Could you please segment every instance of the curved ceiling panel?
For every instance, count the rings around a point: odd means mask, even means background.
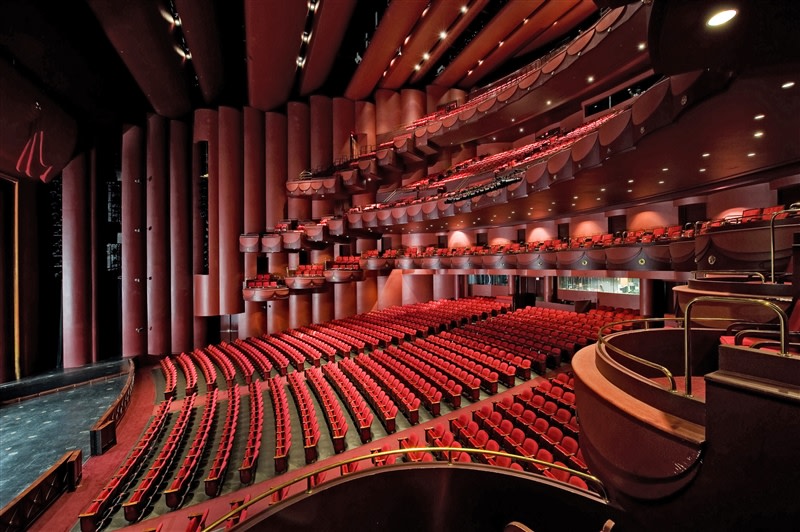
[[[348,22],[356,6],[356,0],[338,0],[334,2],[320,2],[311,33],[306,56],[306,62],[301,74],[300,93],[304,95],[310,94],[321,87],[329,76],[344,36]]]

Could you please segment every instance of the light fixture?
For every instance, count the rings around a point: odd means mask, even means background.
[[[501,40],[500,42],[499,40],[498,47],[502,47],[504,43],[505,42]]]
[[[469,10],[468,9],[467,5],[462,5],[460,9],[461,13],[465,13]]]
[[[702,157],[706,158],[710,156],[710,153],[707,152],[702,154]]]
[[[296,64],[299,68],[303,68],[305,63],[305,58],[301,56],[298,56],[296,60]]]
[[[628,182],[629,184],[634,182],[634,179],[629,179]]]
[[[586,79],[588,83],[593,83],[595,79],[594,76],[591,75],[586,78]]]
[[[699,171],[700,172],[702,173],[706,171],[706,168],[700,168]]]
[[[419,71],[421,69],[421,65],[419,64],[418,64],[414,66],[414,70],[417,71]]]
[[[439,34],[439,38],[442,40],[444,40],[447,36],[447,32],[445,31],[441,31]]]
[[[520,133],[523,133],[524,131],[524,127],[520,127],[519,130]]]
[[[764,135],[763,131],[756,131],[753,136],[756,138],[760,138],[764,136]]]
[[[737,10],[733,9],[728,9],[717,12],[713,15],[707,20],[706,24],[711,27],[715,27],[723,25],[727,23],[737,15]]]
[[[662,184],[662,186],[665,182],[664,180],[660,180],[659,179],[658,184]]]
[[[637,45],[637,49],[640,51],[641,51],[645,50],[646,46],[646,43],[642,42],[641,42]]]
[[[606,188],[601,188],[600,190],[601,192],[605,192],[606,190]]]
[[[761,120],[765,118],[765,115],[763,114],[759,114],[754,116],[754,120]]]
[[[550,106],[552,104],[551,100],[547,100],[546,103],[547,106]]]
[[[628,194],[629,193],[632,193],[633,192],[632,189],[627,189]]]
[[[666,171],[670,170],[666,167],[662,168],[663,173],[664,172],[668,172]]]
[[[577,195],[572,197],[574,198],[572,199],[576,199],[577,201],[578,197]]]
[[[786,89],[792,88],[795,84],[795,82],[793,81],[789,81],[784,83],[781,85],[781,88]]]
[[[428,60],[430,58],[430,54],[427,52],[423,54],[423,60]]]
[[[755,156],[756,154],[755,152],[751,152],[747,154],[748,155],[746,156],[751,158]]]

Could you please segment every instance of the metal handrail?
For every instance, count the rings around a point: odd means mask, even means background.
[[[603,335],[603,330],[611,328],[616,325],[622,325],[628,323],[645,323],[645,329],[649,329],[649,322],[681,321],[683,318],[639,318],[613,322],[600,327],[598,330],[598,344],[638,363],[656,370],[664,374],[670,383],[670,387],[669,391],[676,392],[677,385],[674,377],[671,371],[664,366],[636,356],[608,343]]]
[[[726,303],[737,302],[743,304],[759,305],[771,309],[778,315],[780,328],[780,354],[787,357],[786,346],[788,339],[787,317],[784,311],[774,303],[765,300],[739,297],[705,296],[701,296],[690,301],[687,305],[685,310],[684,325],[684,345],[685,367],[685,393],[688,397],[692,395],[691,377],[691,362],[692,358],[690,338],[691,326],[691,311],[697,303],[711,302]]]
[[[764,283],[766,282],[766,278],[764,274],[760,272],[755,271],[733,270],[699,270],[694,272],[695,279],[700,279],[702,274],[702,278],[706,278],[710,275],[717,275],[724,274],[729,275],[736,274],[741,275],[754,276],[760,278],[761,282]]]
[[[469,454],[477,454],[497,456],[503,456],[513,459],[541,465],[567,472],[590,482],[594,487],[599,489],[601,498],[607,502],[609,497],[602,481],[595,476],[563,466],[536,459],[504,452],[482,449],[455,447],[412,447],[414,448],[396,449],[377,452],[337,461],[332,464],[318,468],[275,486],[260,494],[225,514],[209,525],[203,528],[203,532],[210,532],[249,507],[273,494],[304,480],[308,481],[306,493],[311,493],[313,488],[311,478],[324,472],[341,467],[348,464],[365,460],[398,454],[404,454],[422,452],[449,452],[447,462],[452,465],[454,453],[465,452]],[[535,473],[529,473],[538,478],[542,476]],[[439,463],[444,461],[435,461]]]
[[[795,213],[800,212],[800,204],[796,203],[792,203],[789,208],[773,213],[770,219],[770,254],[771,276],[771,282],[775,284],[775,234],[774,223],[777,216],[786,213]]]

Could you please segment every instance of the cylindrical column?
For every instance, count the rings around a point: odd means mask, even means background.
[[[219,315],[219,218],[218,207],[219,203],[218,148],[218,112],[207,109],[200,109],[195,112],[193,136],[193,182],[195,218],[194,235],[195,253],[193,258],[194,268],[194,304],[196,316],[210,316]],[[206,188],[206,200],[203,204],[200,199],[201,186]],[[199,331],[197,322],[194,330]]]
[[[355,286],[351,283],[338,283],[334,285],[335,309],[335,319],[342,319],[356,314],[357,310]]]
[[[422,117],[426,114],[426,94],[422,91],[414,89],[403,89],[400,94],[401,96],[401,113],[400,124],[409,124]]]
[[[333,287],[327,282],[322,288],[315,290],[312,294],[312,323],[323,323],[333,320],[335,316],[334,291]]]
[[[220,314],[236,314],[244,311],[241,290],[243,278],[243,258],[238,245],[239,237],[243,230],[243,215],[242,210],[243,202],[243,127],[242,114],[239,110],[228,107],[219,107],[219,268]]]
[[[192,241],[191,183],[189,153],[189,128],[184,122],[173,120],[170,124],[169,142],[170,150],[170,187],[169,191],[170,213],[170,239],[171,307],[171,353],[190,351],[193,347],[193,326]]]
[[[456,275],[433,275],[433,299],[435,300],[455,298],[457,294]]]
[[[312,323],[312,301],[311,294],[305,293],[290,293],[289,298],[289,328],[298,328]]]
[[[372,146],[376,145],[376,117],[375,104],[364,101],[357,101],[355,104],[355,116],[356,130],[358,134],[358,141],[361,147]]]
[[[269,301],[267,305],[268,319],[268,333],[272,334],[283,331],[290,328],[289,317],[290,313],[289,308],[289,300],[287,299]]]
[[[265,141],[264,114],[255,108],[244,107],[244,233],[262,233],[265,228],[266,207],[265,196],[266,183],[265,174]],[[239,321],[239,337],[257,336],[267,332],[267,305],[260,302],[244,301],[244,314]],[[244,279],[256,276],[258,253],[244,253]]]
[[[288,149],[287,144],[287,117],[277,113],[266,113],[265,120],[265,218],[266,228],[273,228],[283,219],[287,218],[287,205],[286,190]]]
[[[421,302],[426,302],[433,299],[433,275],[403,275],[403,286],[402,305],[409,305]]]
[[[286,179],[297,179],[300,173],[310,168],[310,114],[308,105],[300,102],[288,102],[287,107],[287,174]],[[288,198],[288,216],[293,219],[306,220],[311,217],[310,200],[303,198]]]
[[[353,137],[350,136],[358,132],[355,129],[355,106],[353,101],[345,98],[334,98],[332,104],[332,155],[334,160],[348,159],[353,157]]]
[[[375,128],[376,136],[393,131],[401,124],[402,111],[401,104],[401,94],[395,91],[384,89],[378,89],[375,93]]]
[[[543,301],[546,302],[551,302],[553,297],[554,289],[554,282],[555,278],[551,276],[541,276],[542,289]]]
[[[168,193],[169,185],[167,157],[167,119],[158,115],[149,115],[147,123],[147,182],[146,186],[147,236],[147,289],[148,311],[148,353],[156,355],[171,353],[170,310],[170,270]]]
[[[86,156],[81,152],[62,170],[62,251],[63,279],[62,283],[63,313],[63,346],[64,368],[72,368],[91,363],[91,302],[92,298],[89,244],[90,230],[88,172]]]
[[[367,275],[364,280],[356,283],[357,304],[356,313],[365,313],[377,309],[378,293],[378,275]]]
[[[134,357],[147,354],[147,333],[146,276],[145,206],[144,187],[144,145],[145,137],[143,129],[138,126],[130,126],[123,132],[121,173],[122,181],[122,280],[122,318],[123,328],[122,357]]]
[[[653,279],[647,279],[643,278],[640,279],[639,310],[640,315],[644,317],[652,317],[654,313],[654,295],[653,291],[654,283]]]

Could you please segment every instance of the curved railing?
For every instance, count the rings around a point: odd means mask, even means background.
[[[771,274],[770,279],[773,284],[775,281],[775,228],[774,224],[776,217],[782,214],[795,213],[800,212],[800,204],[794,202],[789,208],[779,211],[773,213],[770,219],[770,256]]]
[[[135,370],[135,365],[133,361],[129,359],[128,376],[125,385],[117,398],[90,429],[90,444],[91,454],[95,456],[103,454],[107,449],[116,443],[116,427],[124,416],[130,403],[134,386]]]
[[[787,323],[788,319],[784,311],[774,303],[769,301],[758,299],[735,297],[711,296],[701,296],[690,301],[685,308],[684,329],[685,380],[685,394],[690,397],[692,393],[691,380],[691,363],[692,359],[691,346],[691,312],[695,305],[699,303],[713,302],[718,303],[730,303],[734,302],[742,304],[759,305],[775,312],[778,316],[779,322],[780,350],[780,354],[784,356],[789,356],[786,350],[786,346],[788,342],[788,330]]]
[[[669,391],[676,392],[677,385],[674,377],[671,371],[664,366],[634,355],[615,346],[608,343],[603,331],[610,329],[615,332],[618,332],[612,328],[617,325],[622,326],[628,324],[644,324],[644,329],[649,329],[652,322],[678,321],[682,321],[681,318],[638,318],[609,323],[603,326],[598,329],[598,344],[607,350],[610,350],[635,362],[660,372],[664,374],[670,384]]]
[[[277,485],[262,493],[254,496],[248,501],[225,514],[203,529],[203,532],[212,532],[229,520],[234,518],[254,504],[299,482],[306,481],[308,493],[313,489],[312,478],[327,471],[343,467],[356,462],[393,455],[426,452],[448,452],[448,458],[447,462],[451,464],[455,463],[453,459],[454,454],[464,452],[470,454],[490,455],[499,457],[504,456],[514,460],[532,463],[567,472],[588,481],[598,492],[587,492],[599,496],[604,502],[609,500],[605,487],[600,479],[592,475],[566,467],[536,459],[499,451],[494,451],[482,449],[455,447],[414,447],[376,452],[356,457],[338,461],[303,474]],[[545,478],[536,473],[526,472],[534,478]],[[441,460],[430,463],[439,464],[445,461]],[[422,463],[415,462],[414,467],[418,466]]]

